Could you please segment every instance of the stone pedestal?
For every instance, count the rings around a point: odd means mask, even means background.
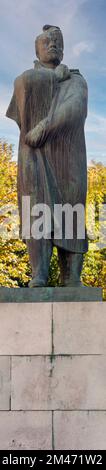
[[[105,302],[49,302],[33,302],[19,303],[10,301],[10,303],[0,302],[0,449],[40,449],[45,450],[86,449],[106,449],[106,306]],[[17,294],[21,291],[17,289]]]
[[[62,301],[67,302],[97,301],[101,301],[102,299],[102,289],[100,288],[95,288],[82,286],[82,287],[77,288],[73,287],[74,288],[66,287],[62,287],[32,288],[19,288],[21,289],[13,288],[9,288],[1,287],[0,290],[0,302],[25,302],[64,302]]]

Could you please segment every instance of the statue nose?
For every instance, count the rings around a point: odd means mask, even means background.
[[[51,47],[56,48],[56,43],[52,41],[49,43],[49,47],[51,48],[53,48]]]

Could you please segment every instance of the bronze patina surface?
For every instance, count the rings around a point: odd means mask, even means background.
[[[59,27],[45,25],[43,28],[43,33],[37,37],[35,42],[37,59],[34,64],[34,69],[27,70],[15,80],[14,87],[14,93],[7,111],[6,116],[16,121],[20,129],[20,135],[18,161],[18,199],[20,219],[20,235],[22,238],[22,196],[30,196],[31,211],[35,204],[46,204],[50,207],[52,216],[51,239],[46,239],[36,240],[31,234],[30,238],[26,240],[32,269],[32,280],[29,287],[47,286],[48,274],[53,245],[57,246],[58,252],[62,283],[63,286],[80,286],[80,276],[82,268],[83,259],[83,255],[88,249],[87,235],[85,229],[85,239],[78,239],[76,235],[76,217],[74,221],[73,239],[66,239],[64,235],[64,226],[63,228],[62,239],[54,238],[53,233],[54,227],[53,212],[54,204],[64,204],[69,203],[73,207],[77,204],[81,204],[85,207],[86,200],[87,182],[86,148],[85,143],[84,126],[87,113],[87,84],[85,80],[78,70],[70,69],[62,63],[64,46],[62,33]],[[31,217],[31,226],[34,221],[34,217]]]

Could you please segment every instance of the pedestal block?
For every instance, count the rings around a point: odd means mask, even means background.
[[[106,449],[106,330],[106,303],[101,301],[83,302],[49,302],[12,302],[7,303],[3,300],[0,304],[0,449],[46,449],[63,450],[68,449],[72,450],[87,449]],[[17,296],[20,295],[20,290],[17,289]]]
[[[76,288],[76,287],[69,288],[71,287],[43,287],[28,289],[30,288],[19,288],[21,289],[13,288],[9,288],[1,287],[0,290],[0,302],[25,302],[23,303],[30,302],[70,302],[90,301],[101,301],[102,299],[102,289],[100,288],[96,288],[84,286]]]

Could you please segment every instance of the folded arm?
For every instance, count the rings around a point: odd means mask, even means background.
[[[76,99],[66,99],[63,104],[61,104],[58,108],[58,110],[54,111],[52,118],[51,116],[51,112],[49,112],[48,117],[39,122],[39,124],[33,129],[27,133],[25,140],[26,144],[35,147],[35,148],[40,147],[45,143],[47,139],[50,139],[58,135],[61,137],[61,133],[66,132],[64,131],[70,128],[70,129],[79,122],[79,119],[85,121],[85,120],[87,113],[87,101],[82,102],[79,100],[79,96],[76,96]]]
[[[67,123],[68,117],[68,113],[66,107],[63,105],[61,105],[58,112],[56,111],[52,117],[48,114],[47,118],[46,118],[39,122],[39,123],[37,126],[27,133],[25,140],[26,144],[30,145],[37,148],[37,147],[41,147],[45,142],[48,139],[46,138],[51,138],[57,134],[57,133],[62,132],[63,129]]]

